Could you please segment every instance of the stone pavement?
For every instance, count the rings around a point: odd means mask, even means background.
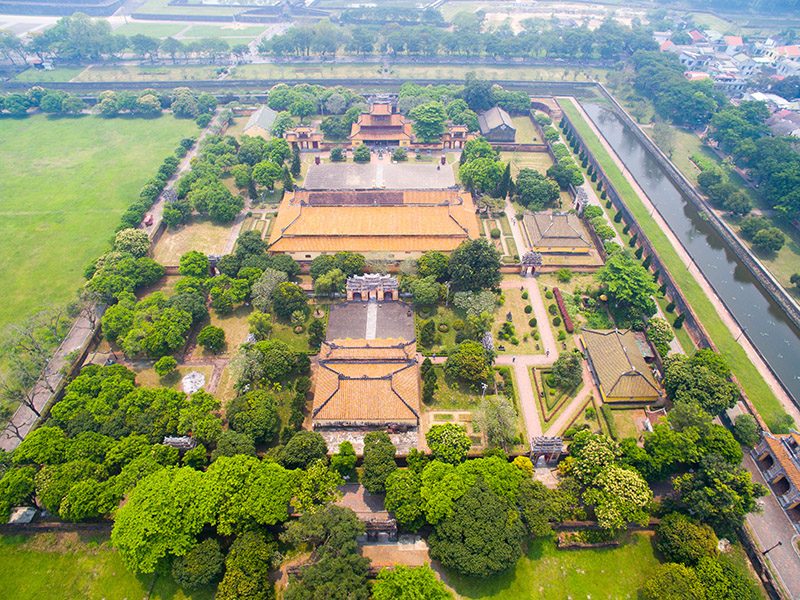
[[[800,600],[800,558],[796,544],[800,537],[771,490],[767,496],[758,501],[764,508],[761,514],[749,514],[746,521],[756,541],[762,552],[781,542],[782,545],[769,551],[766,557],[784,588],[793,600]],[[745,453],[743,465],[751,473],[753,480],[769,487],[753,459],[749,453]]]
[[[39,381],[33,387],[33,404],[37,412],[41,412],[53,396],[51,389],[56,390],[64,377],[61,371],[68,363],[67,357],[73,352],[82,350],[94,333],[91,323],[85,316],[80,315],[46,367]],[[32,429],[39,418],[31,408],[25,405],[20,405],[0,435],[0,449],[8,452],[14,450]],[[95,308],[98,322],[106,307]]]

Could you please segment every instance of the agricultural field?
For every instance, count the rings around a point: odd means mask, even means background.
[[[4,289],[5,301],[0,309],[0,329],[47,305],[66,302],[83,280],[83,270],[90,261],[108,249],[120,216],[135,199],[146,180],[151,177],[164,157],[170,155],[181,139],[196,133],[197,128],[193,121],[166,116],[155,119],[106,119],[99,117],[57,118],[36,115],[23,119],[3,119],[0,141],[0,195],[3,199],[0,248],[0,289]]]

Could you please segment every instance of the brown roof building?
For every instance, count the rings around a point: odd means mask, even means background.
[[[284,137],[288,143],[298,145],[300,149],[318,149],[323,140],[322,134],[315,131],[311,126],[298,126],[293,129],[288,130],[284,133]]]
[[[369,112],[360,114],[357,122],[352,124],[351,133],[348,137],[353,147],[364,143],[369,145],[376,144],[404,146],[410,146],[414,138],[411,122],[405,120],[404,115],[394,112],[390,103],[375,103],[370,106]]]
[[[308,260],[321,253],[332,253],[347,250],[363,253],[380,252],[418,255],[428,250],[451,252],[463,241],[480,237],[471,194],[454,189],[412,190],[355,189],[341,190],[315,190],[297,189],[284,196],[270,237],[268,249],[273,252],[291,254],[295,259]]]
[[[761,442],[752,452],[765,478],[770,484],[776,496],[783,507],[788,510],[795,509],[800,505],[800,433],[792,429],[788,435],[773,435],[765,431]]]
[[[602,397],[605,402],[652,403],[663,397],[660,387],[655,379],[651,368],[644,359],[631,330],[594,330],[582,328],[581,335],[590,365],[594,373]]]
[[[541,212],[533,214],[525,214],[522,222],[524,232],[530,248],[535,252],[552,253],[588,253],[592,247],[589,237],[577,216],[570,213],[557,213]]]
[[[416,344],[399,339],[355,340],[348,339],[323,342],[321,347],[315,385],[313,416],[314,428],[369,427],[406,426],[415,428],[419,425],[420,407],[420,391],[416,354]]]

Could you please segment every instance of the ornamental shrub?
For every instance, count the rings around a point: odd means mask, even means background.
[[[490,232],[491,238],[494,239],[499,239],[501,235],[501,232],[499,228],[493,228]]]
[[[672,326],[676,329],[681,329],[684,321],[685,319],[685,314],[681,312],[676,318]]]
[[[535,328],[537,325],[537,320],[534,316],[534,318],[531,318],[528,323],[530,327]]]
[[[531,305],[526,305],[524,309],[524,311],[526,314],[530,314],[532,311],[533,310]]]
[[[525,290],[522,294],[522,299],[523,299],[527,300],[529,297],[529,293],[526,291]]]
[[[548,289],[545,293],[545,297],[548,299],[553,299],[554,297],[553,293],[549,290]]]
[[[551,304],[548,306],[548,310],[549,314],[554,316],[558,314],[558,308],[555,304]]]

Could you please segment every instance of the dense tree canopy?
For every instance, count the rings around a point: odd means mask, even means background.
[[[498,286],[501,278],[500,271],[501,262],[499,252],[483,239],[477,239],[463,242],[454,250],[450,256],[448,264],[448,272],[451,280],[457,290],[477,291]]]

